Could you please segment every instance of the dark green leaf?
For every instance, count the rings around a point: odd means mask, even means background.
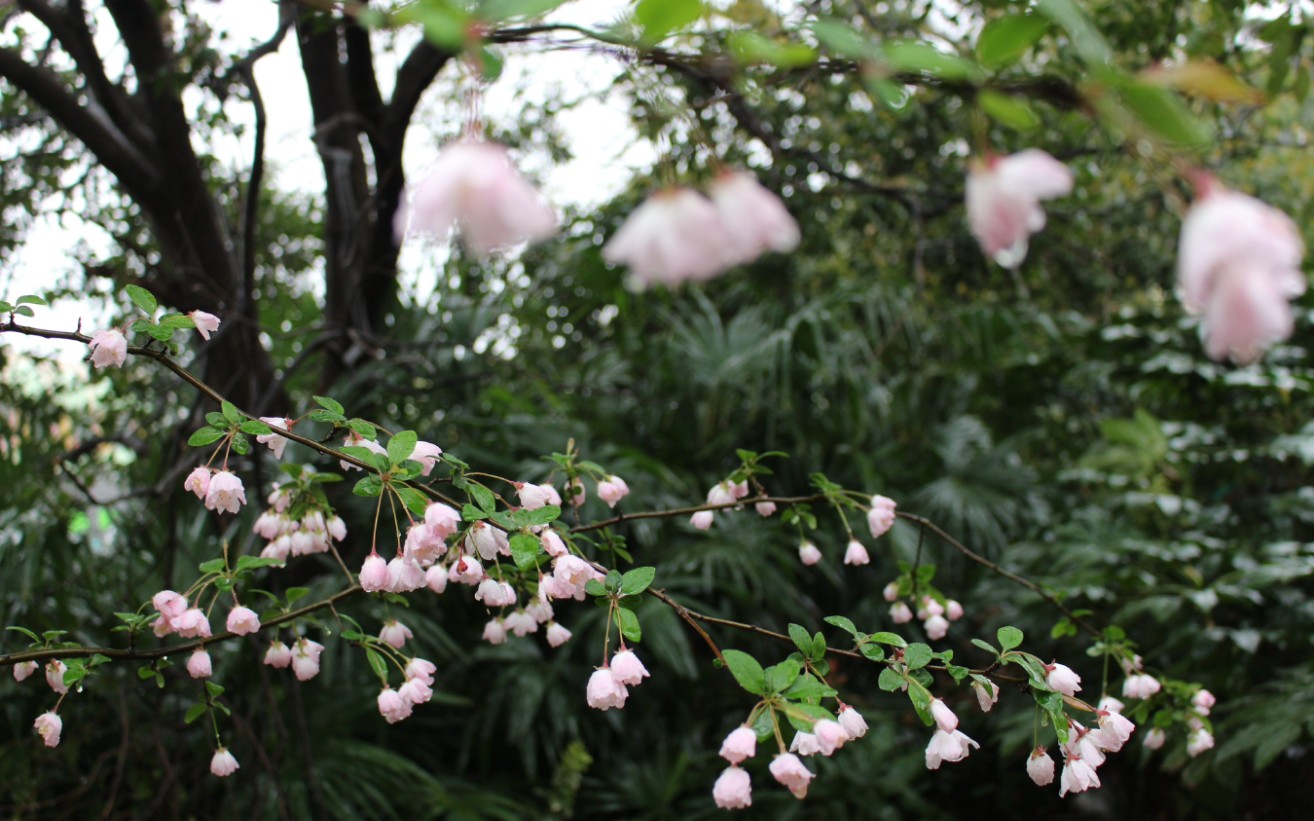
[[[309,589],[302,587],[292,587],[285,590],[285,595],[288,606],[292,605],[309,594]]]
[[[799,662],[792,659],[787,659],[764,670],[764,685],[767,692],[774,693],[782,692],[793,685],[802,671],[802,666]]]
[[[366,654],[368,662],[375,675],[386,684],[387,682],[387,663],[383,656],[376,651],[367,647]]]
[[[976,51],[981,64],[990,69],[998,69],[1013,63],[1029,50],[1050,27],[1050,20],[1038,15],[1029,14],[1025,15],[1010,15],[990,21],[983,29],[978,40]]]
[[[904,659],[910,670],[914,670],[924,667],[932,660],[934,654],[932,650],[928,645],[921,643],[912,643],[904,650]]]
[[[623,574],[620,591],[624,595],[638,595],[647,589],[653,581],[656,572],[654,567],[638,567]]]
[[[905,686],[905,681],[903,676],[888,667],[882,670],[878,680],[878,686],[881,690],[889,692],[896,692]]]
[[[585,591],[587,595],[598,597],[605,597],[608,595],[605,587],[601,582],[596,579],[589,579],[585,585]]]
[[[125,286],[125,291],[133,303],[144,312],[149,315],[153,314],[158,305],[156,298],[151,292],[139,286],[130,284]]]
[[[414,515],[422,518],[424,515],[429,503],[428,498],[425,494],[413,488],[394,486],[394,489],[400,499],[409,511]]]
[[[199,702],[191,705],[185,714],[184,719],[184,724],[191,724],[203,715],[207,709],[207,705]],[[149,674],[145,677],[153,677],[154,673],[150,668],[142,668]]]
[[[1016,628],[1009,626],[998,628],[997,635],[997,639],[1000,644],[1001,650],[1006,651],[1011,650],[1021,645],[1024,639],[1024,634]]]
[[[859,636],[859,632],[853,622],[849,619],[843,616],[829,616],[824,618],[824,621],[843,630],[856,638]]]
[[[226,565],[223,558],[215,558],[199,564],[199,571],[204,574],[215,573],[223,571]]]
[[[798,624],[790,623],[788,626],[788,631],[791,638],[800,652],[806,656],[811,657],[813,644],[812,639],[809,633],[805,628]]]
[[[760,695],[765,694],[765,675],[762,667],[753,657],[741,651],[731,649],[723,651],[725,663],[740,686],[751,694]]]
[[[538,557],[542,552],[542,544],[537,537],[522,533],[516,533],[510,536],[510,547],[514,561],[517,567],[523,569],[535,566]]]
[[[489,513],[496,511],[496,500],[493,494],[486,488],[474,482],[470,482],[466,489],[475,504],[481,509]]]
[[[908,647],[907,642],[899,635],[889,632],[883,631],[871,634],[868,638],[871,641],[877,642],[899,648]]]
[[[387,445],[387,454],[392,465],[398,465],[408,459],[418,443],[418,436],[414,430],[404,430],[393,435]]]
[[[243,415],[234,405],[224,400],[221,404],[221,411],[225,419],[230,423],[235,425],[243,421]]]
[[[618,626],[625,639],[634,643],[640,643],[642,636],[639,620],[634,611],[626,607],[618,607],[616,610]]]

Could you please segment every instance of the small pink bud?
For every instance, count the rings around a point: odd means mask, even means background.
[[[807,540],[800,542],[799,551],[799,560],[806,566],[813,566],[822,560],[822,554],[815,544]]]
[[[426,570],[426,586],[435,593],[443,593],[446,589],[449,579],[449,573],[446,567],[440,564],[435,564]]]
[[[816,736],[822,755],[829,756],[842,747],[849,737],[843,726],[837,722],[829,719],[822,719],[815,722],[812,733]]]
[[[792,753],[784,753],[776,755],[769,768],[770,772],[777,781],[788,788],[796,798],[802,799],[806,796],[809,783],[815,775],[806,768],[798,757]]]
[[[14,665],[13,672],[14,679],[19,682],[23,681],[32,675],[39,669],[39,665],[34,661],[25,661]]]
[[[859,542],[855,539],[849,541],[847,547],[844,559],[844,563],[848,565],[865,565],[870,563],[870,558],[867,549]]]
[[[211,659],[206,649],[202,647],[194,650],[186,663],[186,668],[189,674],[193,678],[209,678],[212,674],[212,668]]]
[[[1054,781],[1055,765],[1054,760],[1046,753],[1045,748],[1037,746],[1031,753],[1026,764],[1027,774],[1036,785],[1045,786],[1050,784]]]
[[[990,712],[995,703],[997,703],[999,696],[999,686],[992,684],[984,684],[974,680],[971,686],[977,698],[979,706],[983,712]]]
[[[379,636],[381,641],[397,649],[401,649],[409,639],[413,638],[413,633],[407,626],[395,620],[389,620],[384,624]]]
[[[642,679],[650,676],[649,672],[633,651],[627,649],[616,653],[612,659],[610,667],[616,680],[625,685],[635,686],[641,683]]]
[[[1082,689],[1080,685],[1081,677],[1065,665],[1056,662],[1045,666],[1046,674],[1046,681],[1049,687],[1057,692],[1071,696]]]
[[[56,659],[47,664],[45,673],[47,682],[53,691],[62,695],[67,693],[67,685],[65,684],[64,677],[68,667],[61,661]]]
[[[94,334],[89,344],[91,352],[91,361],[94,367],[98,369],[108,366],[121,367],[126,360],[127,350],[127,339],[120,331],[114,329],[100,331]]]
[[[225,747],[220,747],[213,756],[210,767],[212,774],[219,777],[225,777],[230,775],[237,770],[240,766],[234,756]]]
[[[931,701],[931,714],[940,730],[946,733],[952,733],[958,728],[958,719],[952,710],[940,698],[933,698]]]
[[[293,662],[293,654],[291,649],[280,640],[272,640],[264,658],[263,663],[276,668],[286,668]]]
[[[858,739],[865,735],[869,728],[863,716],[855,709],[847,704],[839,709],[838,721],[852,739]]]
[[[1079,793],[1091,788],[1097,788],[1101,786],[1099,778],[1092,766],[1079,757],[1069,756],[1063,768],[1060,783],[1060,797],[1065,796],[1068,792]]]
[[[228,630],[238,635],[248,635],[259,631],[262,625],[256,613],[249,608],[240,605],[232,609],[228,616],[226,624]]]
[[[913,618],[913,613],[910,607],[904,601],[897,601],[890,607],[890,616],[893,622],[897,624],[902,624],[910,622]]]
[[[505,643],[507,636],[507,630],[503,620],[499,618],[495,618],[486,623],[482,635],[482,639],[493,645],[499,645]]]
[[[937,729],[927,747],[925,753],[926,768],[933,770],[937,770],[942,762],[954,763],[962,760],[969,755],[971,747],[979,747],[979,744],[958,730],[947,732],[941,729]]]
[[[936,641],[944,638],[948,631],[950,625],[948,620],[943,615],[932,615],[922,624],[929,640]]]
[[[550,622],[547,628],[546,638],[550,646],[555,648],[561,646],[572,638],[572,632],[565,627],[555,622]]]
[[[690,521],[691,525],[696,529],[704,531],[708,530],[712,526],[715,517],[713,511],[698,511],[691,516]]]
[[[1166,732],[1161,728],[1156,727],[1148,731],[1143,740],[1143,744],[1147,749],[1156,750],[1162,748],[1166,741]]]
[[[1215,740],[1212,734],[1206,729],[1202,727],[1192,731],[1188,737],[1186,750],[1189,756],[1193,758],[1214,747]]]
[[[899,585],[897,581],[890,581],[883,589],[882,594],[885,601],[893,603],[899,599]]]
[[[599,482],[597,488],[598,497],[607,504],[609,508],[613,508],[622,499],[630,493],[627,483],[619,477],[614,475],[610,475],[604,480]]]
[[[770,501],[763,501],[755,504],[755,510],[759,516],[766,518],[771,516],[777,511],[777,507],[775,503]]]
[[[382,690],[377,698],[377,705],[380,713],[389,724],[394,724],[410,716],[414,706],[412,702],[404,698],[389,686]]]
[[[359,575],[361,588],[366,592],[377,592],[386,589],[390,582],[387,562],[376,553],[372,552],[365,561]]]
[[[52,748],[59,744],[62,730],[62,720],[55,712],[47,712],[37,717],[33,725],[46,746]]]
[[[731,766],[724,770],[715,782],[713,792],[714,801],[719,808],[728,809],[739,809],[751,806],[751,779],[749,774],[744,770],[736,766]]]
[[[755,732],[747,726],[740,726],[731,732],[724,740],[718,754],[732,764],[737,764],[755,755],[757,737]]]
[[[869,529],[873,538],[879,538],[891,529],[896,519],[896,509],[897,505],[893,500],[883,496],[876,495],[871,498],[871,508],[867,515]]]

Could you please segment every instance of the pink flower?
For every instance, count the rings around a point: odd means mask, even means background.
[[[1118,752],[1136,729],[1134,724],[1117,712],[1099,710],[1096,714],[1102,737],[1101,746],[1109,752]]]
[[[212,634],[207,617],[199,608],[189,608],[180,615],[170,620],[170,625],[182,638],[208,637]]]
[[[540,587],[539,591],[534,600],[526,606],[525,611],[535,622],[540,624],[551,621],[554,616],[554,611],[551,605],[547,600],[546,592]]]
[[[925,753],[926,768],[937,771],[942,761],[954,763],[962,760],[969,756],[971,747],[980,747],[977,743],[960,731],[956,730],[949,732],[937,729],[927,747]]]
[[[837,722],[829,719],[821,719],[815,722],[812,732],[816,737],[821,753],[826,756],[830,756],[839,749],[849,740],[849,736],[843,726]]]
[[[565,627],[555,622],[550,622],[546,631],[546,638],[550,646],[556,648],[561,646],[572,638],[572,632]]]
[[[755,755],[757,737],[755,732],[747,726],[740,726],[726,736],[718,754],[732,764],[737,764]]]
[[[385,589],[390,592],[399,593],[410,592],[425,586],[426,582],[426,574],[416,561],[411,560],[403,556],[397,556],[388,562],[388,583]]]
[[[924,621],[923,626],[928,638],[933,641],[937,641],[944,638],[949,628],[950,624],[942,615],[933,615]]]
[[[776,195],[761,185],[749,173],[726,171],[719,175],[710,187],[708,193],[727,235],[729,264],[741,264],[750,262],[766,251],[789,252],[799,245],[800,231],[796,222]]]
[[[13,676],[16,681],[20,682],[25,680],[35,673],[40,666],[34,661],[26,661],[15,664],[13,668]]]
[[[952,710],[940,698],[932,698],[930,711],[939,729],[946,733],[952,733],[958,728],[958,719]]]
[[[661,191],[651,196],[631,214],[602,250],[604,260],[612,264],[624,264],[630,267],[632,285],[640,289],[657,284],[675,287],[688,280],[706,281],[722,273],[735,262],[729,235],[715,206],[701,195],[689,189],[677,188]]]
[[[89,343],[91,354],[91,361],[94,367],[98,369],[108,366],[121,367],[126,360],[127,350],[127,339],[120,331],[114,329],[96,332]]]
[[[777,507],[775,503],[770,501],[765,501],[761,502],[757,502],[754,507],[759,516],[766,518],[771,516],[777,511]]]
[[[777,781],[788,788],[796,798],[803,799],[806,795],[809,783],[815,775],[806,768],[798,757],[792,753],[784,753],[776,755],[769,767],[770,772]]]
[[[1216,703],[1216,699],[1210,691],[1202,689],[1195,693],[1192,699],[1192,703],[1195,708],[1197,713],[1202,716],[1208,716],[1212,708]]]
[[[320,670],[320,656],[324,648],[321,644],[308,639],[301,639],[295,645],[291,664],[294,674],[299,681],[306,681],[316,676]]]
[[[456,533],[461,523],[461,517],[459,511],[441,502],[433,502],[425,510],[424,523],[434,529],[439,538],[445,539]]]
[[[1193,758],[1214,747],[1214,738],[1208,730],[1202,727],[1192,731],[1188,737],[1186,748],[1189,756]]]
[[[724,809],[737,809],[751,806],[751,778],[746,771],[736,766],[731,766],[724,770],[718,778],[714,785],[713,796],[717,806]]]
[[[870,563],[870,559],[867,549],[855,539],[849,541],[847,547],[844,559],[844,563],[848,565],[865,565]]]
[[[436,665],[429,660],[417,657],[413,657],[407,664],[404,669],[404,674],[407,679],[418,679],[432,686],[434,682],[434,676],[436,672]]]
[[[395,620],[388,620],[380,631],[379,639],[385,643],[397,649],[401,649],[409,639],[413,638],[413,633],[407,626]]]
[[[1056,662],[1045,666],[1047,685],[1056,692],[1071,696],[1082,689],[1080,685],[1081,677],[1065,665]]]
[[[1094,769],[1079,757],[1069,756],[1065,763],[1060,780],[1060,797],[1065,796],[1068,792],[1079,793],[1091,788],[1097,788],[1101,786],[1100,780]]]
[[[507,615],[504,622],[506,629],[518,637],[523,637],[538,630],[538,622],[529,614],[523,610],[519,610]]]
[[[690,522],[694,528],[703,531],[709,530],[714,521],[714,513],[711,511],[698,511],[691,515]]]
[[[1029,236],[1043,229],[1047,219],[1038,202],[1071,193],[1074,178],[1069,168],[1039,149],[1029,149],[1007,157],[993,157],[972,163],[966,183],[966,201],[969,226],[985,254],[1002,266],[1012,268],[1020,264],[1026,255]]]
[[[556,493],[548,486],[543,486],[530,483],[519,482],[515,484],[521,506],[526,510],[534,510],[539,509],[547,505],[550,499]]]
[[[198,499],[205,500],[208,491],[211,475],[211,470],[207,467],[199,466],[192,470],[188,475],[184,481],[184,490],[193,492]]]
[[[507,636],[507,630],[502,618],[495,618],[487,622],[484,628],[481,638],[490,644],[495,645],[499,645],[505,643]]]
[[[293,662],[293,654],[291,649],[280,640],[273,640],[264,657],[263,663],[276,668],[286,668]]]
[[[260,620],[255,612],[244,606],[239,606],[232,609],[228,615],[226,625],[228,630],[238,635],[246,635],[259,631],[261,626]]]
[[[1156,727],[1148,731],[1143,740],[1143,744],[1147,749],[1156,750],[1160,749],[1166,741],[1166,732],[1161,728]]]
[[[46,665],[45,672],[46,679],[48,684],[54,692],[62,695],[67,693],[67,687],[64,678],[68,668],[62,661],[57,659],[51,661]]]
[[[950,599],[944,605],[945,611],[944,615],[951,621],[956,621],[962,617],[964,613],[962,605],[957,600]]]
[[[449,579],[459,583],[474,586],[480,584],[484,575],[484,571],[478,560],[470,556],[461,556],[453,565],[449,574]]]
[[[628,691],[624,683],[618,680],[609,667],[605,667],[595,670],[587,685],[586,693],[588,706],[604,711],[613,708],[622,709],[628,696]]]
[[[406,680],[398,690],[398,695],[405,701],[413,705],[428,703],[432,697],[432,688],[430,683],[418,678],[412,678]]]
[[[186,668],[189,674],[193,678],[209,678],[212,674],[212,666],[211,659],[206,649],[202,647],[194,650],[190,656],[186,664]]]
[[[626,482],[620,477],[611,474],[605,479],[599,482],[597,488],[598,497],[607,504],[609,508],[614,508],[615,504],[630,493]]]
[[[514,605],[517,597],[515,591],[508,583],[489,578],[482,581],[474,596],[475,600],[483,602],[488,608]]]
[[[1161,688],[1160,682],[1152,676],[1142,673],[1128,675],[1124,681],[1123,690],[1123,696],[1129,698],[1147,699],[1158,693]]]
[[[932,616],[939,616],[944,614],[944,607],[937,600],[930,596],[924,596],[921,601],[921,605],[917,617],[924,620]]]
[[[867,521],[873,538],[879,538],[891,529],[896,519],[896,512],[897,504],[890,498],[875,494],[871,499],[871,508],[867,515]]]
[[[544,239],[556,232],[557,216],[530,183],[523,178],[511,162],[505,147],[495,143],[462,139],[448,145],[441,153],[430,172],[413,191],[409,203],[399,208],[393,225],[399,240],[407,231],[427,233],[444,239],[454,224],[459,228],[463,243],[475,256],[482,257],[499,247]]]
[[[913,618],[913,613],[910,607],[904,601],[897,601],[891,605],[890,611],[890,616],[893,622],[897,624],[902,624],[910,622]]]
[[[803,540],[799,546],[799,560],[806,566],[812,566],[817,564],[822,558],[822,554],[815,544],[808,540]]]
[[[205,505],[208,509],[218,512],[238,513],[242,504],[246,503],[243,484],[240,478],[227,470],[222,470],[217,472],[211,477],[206,494]]]
[[[813,732],[797,731],[792,739],[789,747],[789,751],[805,757],[814,755],[822,751],[822,747],[819,739]]]
[[[509,555],[509,543],[507,537],[501,530],[482,521],[477,521],[471,524],[467,533],[466,542],[468,548],[474,550],[484,561],[492,561],[496,555]]]
[[[257,443],[267,445],[277,459],[281,458],[289,440],[280,433],[271,431],[267,434],[260,434],[256,436]],[[293,421],[285,417],[259,417],[260,421],[272,427],[291,430]]]
[[[387,562],[376,553],[372,552],[365,561],[359,574],[361,588],[366,592],[374,592],[385,590],[389,584],[389,576]]]
[[[1098,709],[1118,713],[1122,713],[1125,708],[1125,704],[1116,698],[1108,695],[1103,695],[1098,704]]]
[[[171,590],[163,590],[154,595],[152,602],[153,606],[164,616],[171,619],[181,615],[187,610],[187,600],[181,595]]]
[[[435,593],[441,594],[445,591],[449,578],[449,571],[444,565],[436,564],[427,569],[425,577],[426,586]]]
[[[443,452],[441,448],[435,444],[424,441],[418,441],[408,459],[418,462],[421,466],[422,475],[428,477]]]
[[[999,687],[993,684],[986,685],[974,680],[971,686],[978,700],[978,704],[983,712],[990,712],[995,703],[997,703],[999,696]]]
[[[240,766],[234,756],[225,747],[220,747],[213,756],[211,761],[210,770],[213,775],[220,777],[225,777],[230,775],[237,770]]]
[[[567,554],[568,550],[560,535],[554,530],[549,528],[540,534],[540,542],[545,552],[551,557],[556,558]]]
[[[1179,247],[1177,290],[1188,313],[1203,313],[1207,353],[1216,360],[1229,356],[1242,365],[1257,360],[1268,346],[1291,335],[1292,317],[1288,301],[1302,294],[1307,284],[1299,268],[1304,249],[1297,226],[1287,215],[1251,197],[1228,190],[1203,173],[1196,178],[1201,193],[1184,219]]]
[[[615,654],[611,661],[610,668],[616,680],[622,684],[630,686],[636,686],[641,683],[642,679],[651,676],[641,661],[633,651],[626,649]]]
[[[377,705],[380,713],[389,724],[394,724],[410,716],[414,706],[412,702],[401,695],[390,687],[385,687],[377,698]]]
[[[387,452],[385,448],[376,441],[372,439],[367,439],[352,430],[344,439],[343,444],[344,447],[362,447],[374,453],[386,456]],[[361,468],[354,464],[339,459],[339,464],[343,470],[360,470]]]
[[[62,720],[55,712],[46,712],[35,719],[34,726],[46,746],[52,748],[56,747],[59,743],[62,730]]]
[[[582,480],[578,477],[574,477],[569,482],[566,489],[566,495],[568,500],[573,506],[578,507],[582,506],[586,500],[586,490]]]
[[[216,331],[220,324],[220,319],[214,315],[200,310],[193,310],[186,315],[191,318],[197,330],[205,341],[210,340],[210,334]]]
[[[838,721],[852,739],[858,739],[865,735],[868,730],[868,726],[863,716],[855,709],[848,705],[842,705],[839,710]]]
[[[899,599],[899,585],[897,581],[891,581],[883,588],[882,595],[885,601],[893,603]]]
[[[1026,764],[1027,774],[1037,786],[1045,786],[1054,782],[1055,762],[1046,752],[1045,748],[1037,746],[1031,753]]]

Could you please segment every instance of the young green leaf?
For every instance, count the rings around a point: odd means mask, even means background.
[[[805,628],[798,624],[790,623],[788,627],[788,631],[791,638],[801,653],[808,657],[812,656],[813,641],[809,633]]]
[[[755,695],[765,695],[765,676],[763,668],[753,657],[741,651],[731,649],[723,651],[723,655],[726,665],[736,680],[744,690]]]
[[[627,596],[640,594],[648,588],[654,579],[656,571],[654,567],[639,567],[626,572],[622,578],[620,590],[621,594]]]
[[[414,430],[404,430],[393,435],[387,444],[387,454],[392,465],[398,465],[408,459],[418,443],[418,436]]]
[[[981,64],[990,69],[999,69],[1011,64],[1017,60],[1031,48],[1050,27],[1051,21],[1040,15],[1028,14],[1024,15],[1010,15],[990,21],[982,30],[977,43],[976,52]]]
[[[1011,650],[1021,645],[1024,639],[1024,635],[1021,630],[1010,626],[1006,626],[998,629],[997,634],[997,638],[1003,651]]]
[[[125,286],[125,291],[132,302],[146,314],[152,315],[156,309],[158,305],[156,298],[151,292],[139,286],[130,284]]]
[[[525,569],[535,566],[538,557],[542,552],[542,545],[538,538],[528,534],[516,533],[510,537],[510,547],[516,566],[521,569]]]
[[[642,639],[641,627],[637,615],[634,611],[626,607],[620,607],[616,608],[618,626],[625,639],[634,643],[639,643]]]
[[[932,659],[934,654],[932,650],[928,645],[921,643],[913,643],[906,648],[904,654],[904,659],[910,670],[915,670],[926,666]]]

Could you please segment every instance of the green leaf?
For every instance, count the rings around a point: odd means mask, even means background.
[[[202,563],[198,566],[201,573],[205,574],[222,572],[226,567],[224,558],[215,558]]]
[[[596,597],[606,597],[608,594],[606,588],[601,582],[596,579],[589,579],[585,585],[585,590],[586,594]]]
[[[997,635],[997,639],[1000,644],[1001,650],[1006,651],[1011,650],[1021,645],[1024,639],[1024,635],[1022,631],[1014,627],[1008,626],[998,628]]]
[[[378,477],[374,475],[370,475],[359,479],[353,488],[353,494],[364,497],[371,498],[378,497],[382,491],[382,485]]]
[[[752,694],[761,695],[765,694],[765,675],[762,667],[753,657],[741,651],[732,649],[723,651],[723,657],[727,666],[736,680],[743,689]]]
[[[344,415],[345,411],[344,407],[335,400],[329,397],[316,395],[312,398],[316,403],[330,412],[339,416]]]
[[[403,7],[393,16],[398,23],[419,23],[423,28],[426,36],[431,42],[449,52],[459,52],[464,44],[469,30],[469,16],[464,9],[442,0],[435,2],[414,3]]]
[[[728,36],[727,43],[732,55],[740,65],[767,64],[780,68],[794,68],[813,64],[817,58],[816,50],[807,45],[795,43],[779,43],[754,32],[744,31],[735,31]],[[740,458],[747,463],[758,456],[749,451],[740,451]],[[745,457],[744,453],[752,454],[751,458]]]
[[[977,56],[982,65],[990,69],[998,69],[1013,63],[1029,50],[1050,27],[1051,21],[1039,15],[1028,14],[1024,15],[1010,15],[990,21],[983,29],[978,40],[976,50]]]
[[[472,522],[489,518],[489,514],[467,503],[462,506],[462,519],[467,522]]]
[[[239,432],[234,434],[231,439],[231,447],[234,452],[240,455],[244,455],[248,453],[250,449],[250,440],[244,435]]]
[[[895,692],[901,690],[905,685],[904,677],[887,666],[882,670],[878,680],[878,687],[882,690],[888,692]]]
[[[884,61],[898,72],[919,73],[949,80],[979,80],[982,75],[979,67],[972,61],[958,55],[940,51],[928,43],[911,41],[888,44],[884,52]]]
[[[34,642],[40,642],[41,640],[39,636],[34,632],[26,628],[19,626],[9,626],[5,627],[5,631],[12,631],[20,633],[30,638]]]
[[[171,313],[163,315],[158,322],[160,326],[171,330],[190,329],[195,327],[195,322],[189,316]]]
[[[467,493],[470,495],[474,503],[481,509],[491,514],[496,510],[496,501],[494,495],[486,488],[476,483],[472,482],[466,488]]]
[[[285,563],[281,560],[273,558],[247,555],[240,557],[237,562],[235,568],[235,572],[240,573],[271,566],[280,566]]]
[[[548,505],[531,511],[518,511],[518,516],[522,526],[537,526],[546,525],[558,519],[561,514],[561,507],[553,505]]]
[[[657,43],[669,33],[688,26],[702,17],[704,10],[701,0],[639,0],[635,10],[635,18],[642,31],[642,40],[649,45]]]
[[[1036,7],[1038,11],[1051,19],[1066,31],[1070,41],[1083,60],[1093,64],[1101,64],[1110,62],[1112,52],[1100,32],[1074,0],[1040,0]]]
[[[847,24],[836,19],[822,18],[811,22],[808,27],[826,48],[839,56],[862,60],[875,60],[881,57],[880,49],[874,44]]]
[[[623,606],[616,609],[618,626],[625,639],[634,643],[641,643],[642,637],[639,619],[633,610]]]
[[[524,18],[535,17],[546,13],[564,4],[568,0],[485,0],[479,6],[476,13],[480,19],[492,22],[497,22],[514,18]]]
[[[285,592],[286,601],[289,607],[310,593],[309,589],[304,587],[293,587],[287,589]]]
[[[837,627],[848,633],[856,639],[860,634],[853,622],[849,619],[843,616],[829,616],[822,619],[827,623]]]
[[[1037,127],[1041,121],[1025,100],[983,89],[978,95],[977,100],[983,110],[992,118],[999,123],[1015,130],[1024,131]]]
[[[220,696],[225,692],[225,688],[214,681],[206,680],[205,683],[205,687],[211,698],[216,698]]]
[[[523,533],[516,533],[510,536],[510,547],[516,566],[521,569],[525,569],[535,566],[538,557],[542,552],[542,544],[537,537]]]
[[[623,577],[619,571],[612,569],[607,572],[604,583],[609,593],[619,593]]]
[[[798,700],[816,700],[833,697],[837,693],[834,689],[827,686],[810,673],[804,673],[795,680],[793,684],[786,689],[783,694],[788,698]]]
[[[379,677],[386,685],[387,681],[387,666],[386,661],[383,656],[376,651],[367,647],[365,651],[369,665],[377,677]]]
[[[171,329],[155,325],[150,325],[144,329],[146,333],[156,340],[163,342],[167,342],[171,340],[175,332]]]
[[[414,430],[404,430],[393,435],[387,444],[387,454],[392,465],[397,465],[407,460],[415,448],[418,442],[418,436]]]
[[[979,648],[996,656],[1000,656],[1000,651],[996,650],[992,645],[980,639],[974,638],[970,642]]]
[[[406,507],[412,514],[418,517],[423,517],[428,506],[428,497],[423,493],[413,488],[403,487],[394,487],[395,492]]]
[[[860,645],[859,650],[863,656],[870,660],[877,662],[883,662],[886,656],[885,652],[879,644],[867,642]]]
[[[132,302],[146,314],[151,315],[154,313],[158,305],[156,298],[151,292],[139,286],[130,284],[125,286],[125,291]]]
[[[378,435],[377,430],[373,424],[365,420],[357,418],[354,418],[346,421],[348,429],[365,439],[372,441],[376,441]]]
[[[10,309],[13,314],[29,317],[34,317],[34,312],[29,306],[17,306]]]
[[[243,421],[239,426],[239,430],[247,434],[254,436],[268,435],[272,433],[272,429],[266,423],[254,420]]]
[[[812,639],[812,649],[811,658],[815,661],[820,661],[825,658],[827,647],[827,643],[825,637],[821,632],[816,632]]]
[[[786,659],[764,671],[764,685],[768,693],[780,693],[793,685],[802,671],[802,665],[794,659]]]
[[[243,421],[243,416],[239,410],[233,405],[226,401],[221,401],[221,411],[225,419],[230,423],[235,425]]]
[[[788,631],[791,638],[801,653],[808,657],[812,656],[813,641],[807,629],[798,624],[790,623],[788,626]]]
[[[184,724],[191,724],[203,715],[207,709],[207,704],[199,702],[193,704],[186,712],[184,719]],[[154,673],[150,668],[143,668],[150,675],[147,677],[153,677]]]
[[[150,666],[144,666],[137,669],[138,678],[143,681],[154,678],[157,674],[155,669]]]
[[[932,648],[925,644],[921,643],[913,643],[906,648],[904,654],[904,659],[910,670],[915,670],[926,666],[932,659],[934,655]]]
[[[1179,96],[1165,89],[1137,82],[1128,82],[1119,89],[1119,97],[1124,106],[1151,132],[1168,143],[1187,146],[1197,146],[1210,142],[1211,135],[1207,128],[1196,119]]]
[[[44,306],[48,305],[48,302],[40,296],[32,295],[23,295],[18,297],[15,304],[19,305],[28,304],[32,304],[40,306]]]
[[[654,567],[638,567],[623,574],[620,590],[621,594],[627,596],[640,594],[648,588],[654,579],[656,571]]]
[[[867,637],[869,641],[877,642],[899,648],[903,648],[908,646],[907,642],[899,635],[889,632],[881,632],[874,633]]]

